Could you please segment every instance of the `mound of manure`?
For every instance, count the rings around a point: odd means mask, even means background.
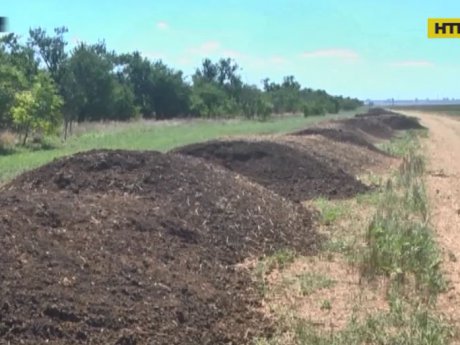
[[[204,143],[194,144],[177,149],[178,153],[202,158],[208,161],[219,164],[246,177],[279,194],[294,201],[302,201],[322,196],[333,198],[342,198],[349,197],[367,190],[366,186],[344,171],[318,159],[303,150],[279,143],[268,141],[241,141],[211,141]]]
[[[334,141],[352,144],[357,146],[361,146],[366,148],[369,150],[381,153],[384,153],[367,140],[364,136],[352,131],[338,128],[332,128],[311,127],[291,134],[294,135],[302,136],[315,135],[320,135],[326,138]]]
[[[56,161],[20,176],[0,191],[0,278],[2,282],[0,293],[0,342],[66,344],[243,344],[250,343],[253,337],[270,333],[270,322],[256,311],[260,303],[260,297],[249,271],[234,265],[249,257],[269,254],[280,249],[289,248],[305,254],[314,253],[318,237],[312,230],[309,212],[229,171],[192,157],[154,152],[114,151],[92,151]]]

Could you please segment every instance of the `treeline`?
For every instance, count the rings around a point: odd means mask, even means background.
[[[324,91],[304,88],[291,76],[287,76],[280,84],[264,79],[262,88],[244,83],[239,73],[240,69],[233,59],[221,59],[216,62],[206,59],[193,75],[191,81],[186,81],[182,72],[169,67],[161,61],[153,62],[145,58],[138,52],[119,54],[107,49],[104,42],[94,44],[80,43],[70,51],[66,48],[68,44],[64,35],[69,31],[65,27],[55,29],[51,35],[41,28],[30,29],[28,39],[23,43],[16,34],[5,35],[0,40],[0,128],[7,128],[22,134],[23,142],[34,132],[55,134],[64,122],[65,136],[74,121],[127,120],[138,117],[161,119],[180,117],[219,117],[242,116],[250,118],[266,118],[272,114],[295,113],[302,112],[307,116],[355,109],[362,104],[358,99],[331,96]]]

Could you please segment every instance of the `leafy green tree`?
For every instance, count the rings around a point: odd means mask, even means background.
[[[55,83],[59,85],[63,74],[64,73],[63,68],[68,57],[65,49],[68,43],[65,40],[64,36],[69,30],[65,27],[54,28],[55,36],[48,36],[45,30],[39,27],[34,29],[29,29],[29,38],[28,42],[30,46],[36,49],[40,58],[45,64],[49,72]]]
[[[23,74],[16,68],[10,64],[4,62],[0,54],[0,128],[5,128],[11,125],[12,122],[10,110],[14,102],[16,93],[24,89],[27,83]]]
[[[175,71],[169,68],[163,62],[158,62],[152,65],[152,78],[153,84],[151,97],[153,98],[155,113],[157,119],[163,119],[187,115],[189,112],[189,104],[190,94],[189,86],[184,81],[182,71]]]
[[[3,62],[11,65],[21,72],[27,81],[27,82],[32,83],[39,70],[39,62],[36,58],[35,53],[32,47],[20,43],[20,37],[12,33],[10,33],[0,38],[0,51],[3,56]]]
[[[66,47],[68,43],[63,36],[69,31],[66,27],[59,27],[54,29],[54,36],[49,36],[45,30],[39,27],[34,29],[29,29],[29,34],[28,45],[36,51],[39,58],[44,64],[49,73],[56,85],[60,94],[63,98],[64,104],[63,110],[64,118],[64,139],[67,139],[68,130],[72,128],[72,121],[75,120],[79,102],[81,98],[74,94],[75,88],[68,84],[71,80],[71,73],[67,70],[68,64],[68,55],[66,51]]]
[[[256,117],[260,119],[267,119],[274,109],[268,98],[264,93],[255,86],[245,85],[241,89],[240,103],[244,116],[248,118],[252,118]]]
[[[231,104],[225,92],[214,83],[202,82],[204,83],[194,84],[192,90],[190,102],[191,111],[194,116],[211,118],[209,117],[217,117],[227,115],[233,110],[234,104]]]
[[[243,84],[240,77],[237,73],[239,66],[231,59],[222,59],[215,63],[208,59],[204,59],[201,67],[197,69],[195,73],[192,77],[193,83],[191,97],[191,107],[192,113],[196,116],[204,116],[208,117],[219,116],[230,116],[242,113],[241,99],[241,95]]]
[[[134,95],[135,104],[139,109],[143,116],[149,118],[155,116],[155,107],[153,94],[154,92],[154,85],[152,67],[151,62],[147,59],[143,58],[139,52],[135,52],[131,54],[121,54],[118,59],[119,66],[123,66],[121,71],[119,73],[119,77],[127,81],[132,87]]]
[[[23,136],[23,145],[25,145],[30,133],[38,131],[47,134],[55,134],[61,120],[61,116],[60,109],[62,105],[62,99],[58,94],[53,82],[45,73],[39,73],[35,79],[31,89],[17,93],[11,110],[13,122],[17,127]]]

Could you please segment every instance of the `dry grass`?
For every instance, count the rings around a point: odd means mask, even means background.
[[[4,151],[2,152],[13,150],[15,145],[16,145],[17,139],[16,135],[10,131],[6,130],[7,131],[1,131],[0,134],[0,152]]]

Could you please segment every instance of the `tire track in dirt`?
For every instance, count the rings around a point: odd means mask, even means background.
[[[442,268],[448,283],[448,291],[440,296],[438,302],[438,308],[456,328],[460,330],[460,206],[460,150],[460,122],[448,117],[425,113],[411,113],[421,119],[423,125],[429,128],[429,138],[423,142],[427,157],[427,176],[426,180],[431,209],[431,221],[435,229],[437,240],[442,251],[443,259]],[[454,343],[459,343],[459,339]]]

